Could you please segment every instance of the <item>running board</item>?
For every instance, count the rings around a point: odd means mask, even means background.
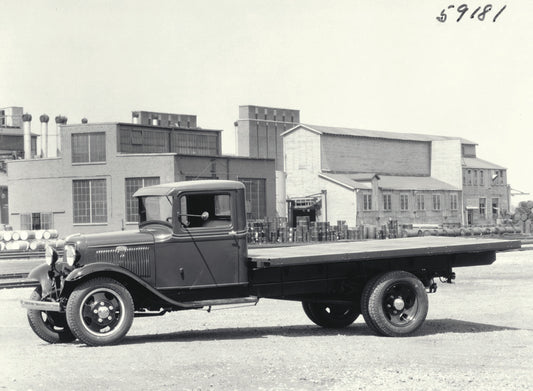
[[[222,299],[206,300],[200,301],[184,302],[185,305],[193,307],[208,307],[220,305],[228,305],[248,303],[252,303],[256,304],[259,300],[259,297],[255,296],[247,296],[249,297],[234,298],[226,299]]]

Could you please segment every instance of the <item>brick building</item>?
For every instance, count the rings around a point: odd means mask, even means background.
[[[208,130],[136,123],[96,123],[92,124],[64,125],[60,127],[60,157],[10,161],[8,165],[9,179],[9,204],[10,222],[15,229],[33,229],[56,228],[63,236],[73,232],[90,233],[135,228],[138,220],[137,211],[131,196],[138,188],[153,184],[195,179],[230,179],[243,181],[247,188],[247,218],[262,218],[275,215],[275,183],[274,160],[265,158],[230,157],[221,155],[220,130]]]
[[[312,221],[330,221],[345,220],[350,227],[361,224],[381,225],[390,220],[397,220],[399,224],[440,224],[449,226],[494,224],[509,207],[509,193],[506,181],[505,169],[476,158],[476,143],[460,138],[401,133],[369,131],[356,129],[298,125],[282,134],[284,143],[286,184],[286,192],[290,210],[289,217],[294,226],[298,218],[305,217]],[[482,186],[479,178],[482,174],[485,179]],[[489,175],[498,179],[488,181]]]

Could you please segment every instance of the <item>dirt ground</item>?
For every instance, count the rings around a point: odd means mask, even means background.
[[[489,266],[456,269],[457,279],[454,285],[439,284],[438,293],[430,295],[430,309],[426,323],[416,336],[408,338],[389,338],[373,336],[360,317],[351,327],[338,331],[325,330],[313,325],[306,317],[299,303],[263,300],[256,306],[212,311],[189,311],[168,314],[160,318],[136,318],[128,335],[120,346],[90,348],[80,344],[49,345],[37,338],[27,324],[25,312],[19,305],[19,299],[29,297],[31,288],[0,290],[0,390],[301,390],[524,390],[533,388],[533,251],[500,252],[496,263]]]

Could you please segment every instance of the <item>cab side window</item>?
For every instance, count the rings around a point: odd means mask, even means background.
[[[189,229],[225,228],[232,227],[231,214],[231,196],[227,193],[222,193],[218,194],[190,194],[182,195],[179,200],[180,210],[179,220],[181,225]]]

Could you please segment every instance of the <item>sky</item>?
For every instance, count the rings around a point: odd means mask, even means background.
[[[201,128],[223,129],[223,153],[233,154],[235,150],[235,128],[239,105],[257,105],[300,110],[300,121],[308,124],[462,137],[478,143],[477,156],[507,168],[511,187],[531,195],[513,197],[512,203],[533,197],[533,0],[491,0],[492,9],[479,18],[488,3],[471,0],[335,0],[240,0],[154,1],[2,0],[0,26],[0,107],[21,106],[34,117],[33,127],[38,130],[40,114],[68,116],[68,124],[79,123],[84,116],[91,122],[131,122],[131,111],[142,110],[196,115]],[[437,20],[443,10],[446,15],[445,22]],[[468,8],[459,22],[459,9]],[[506,5],[495,21],[494,17]]]

